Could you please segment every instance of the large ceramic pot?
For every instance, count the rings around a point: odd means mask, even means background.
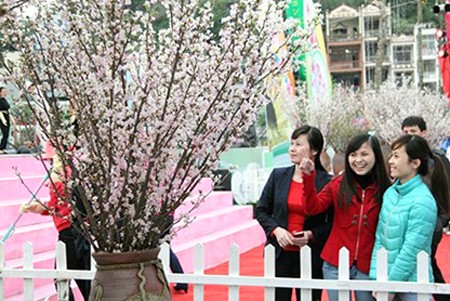
[[[163,270],[161,261],[158,259],[159,247],[151,250],[116,253],[99,252],[92,254],[96,262],[97,270],[93,281],[89,301],[170,301],[171,297],[168,283]]]

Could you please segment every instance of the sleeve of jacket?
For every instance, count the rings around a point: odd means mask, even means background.
[[[332,226],[333,214],[334,211],[332,206],[330,208],[321,214],[320,223],[315,224],[310,230],[311,230],[315,239],[317,246],[322,249],[331,231]],[[324,187],[331,180],[331,176],[327,174],[321,176],[319,180],[319,174],[317,174],[315,184],[316,190],[320,192]]]
[[[413,204],[408,219],[404,242],[398,255],[389,273],[389,281],[406,281],[414,270],[417,268],[417,254],[421,251],[427,249],[427,244],[431,243],[431,238],[433,234],[437,217],[437,210],[435,200],[430,197],[417,198]]]
[[[47,205],[49,209],[63,216],[64,217],[69,216],[71,212],[71,206],[69,202],[70,201],[66,199],[65,188],[65,184],[61,182],[55,182],[50,185],[50,199]],[[47,215],[51,213],[47,211]]]
[[[272,232],[275,228],[279,226],[278,222],[272,217],[274,206],[275,198],[274,200],[275,186],[275,170],[273,170],[268,179],[266,183],[260,198],[257,204],[255,211],[255,216],[258,221],[263,228],[268,238]]]
[[[304,187],[304,200],[305,210],[306,214],[311,215],[318,214],[328,209],[333,203],[333,194],[331,185],[333,181],[329,182],[322,190],[319,194],[316,193],[315,184],[315,180],[316,174],[314,172],[309,175],[303,175]]]

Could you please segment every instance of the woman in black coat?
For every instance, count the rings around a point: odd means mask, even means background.
[[[265,186],[255,211],[256,218],[263,228],[267,237],[267,244],[273,245],[276,250],[276,277],[300,278],[300,271],[299,252],[301,247],[307,244],[312,249],[312,270],[313,278],[322,279],[322,262],[320,254],[331,230],[331,219],[332,215],[330,211],[314,216],[305,216],[302,203],[303,184],[302,175],[298,165],[306,156],[315,162],[317,176],[315,185],[318,192],[331,178],[320,162],[320,156],[323,146],[323,136],[317,128],[305,125],[295,130],[291,136],[291,145],[289,151],[290,160],[294,165],[290,167],[274,169]],[[291,300],[292,288],[276,288],[276,301]],[[313,301],[321,301],[321,290],[313,290]],[[300,301],[300,290],[296,290],[297,301]]]
[[[4,87],[0,87],[0,127],[2,134],[2,138],[0,142],[0,154],[6,154],[5,150],[7,145],[10,129],[10,119],[9,112],[10,106],[6,99],[7,93],[7,89]]]

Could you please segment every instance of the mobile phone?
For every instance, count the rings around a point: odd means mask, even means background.
[[[293,234],[294,238],[299,238],[304,237],[305,234],[304,231],[299,231],[301,232],[294,232]]]

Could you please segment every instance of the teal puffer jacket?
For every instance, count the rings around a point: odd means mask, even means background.
[[[401,185],[398,180],[385,192],[376,232],[376,238],[371,260],[370,279],[376,279],[376,267],[377,261],[376,257],[377,251],[381,248],[385,248],[388,253],[388,279],[391,281],[417,281],[417,254],[422,250],[429,254],[431,253],[431,244],[437,217],[437,206],[434,197],[422,179],[420,175],[418,175]],[[429,264],[429,268],[430,282],[434,282],[431,264]]]

